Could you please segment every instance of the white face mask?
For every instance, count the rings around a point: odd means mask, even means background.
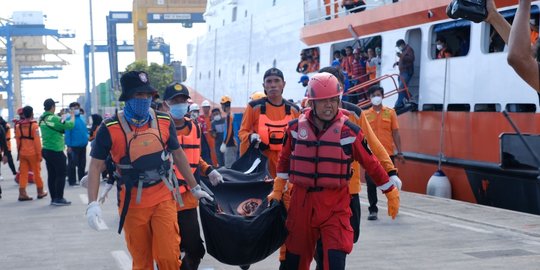
[[[382,102],[382,97],[378,96],[373,96],[375,97],[371,97],[371,103],[375,106],[377,106],[381,104]]]
[[[193,119],[197,119],[199,116],[199,112],[191,112],[191,118]]]
[[[444,47],[442,45],[438,44],[436,46],[437,50],[440,50]]]
[[[217,115],[213,117],[214,122],[215,121],[217,121],[221,120],[221,116],[219,115]]]

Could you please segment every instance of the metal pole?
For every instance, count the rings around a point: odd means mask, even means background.
[[[94,53],[95,49],[94,44],[93,23],[93,15],[92,0],[89,0],[90,16],[90,43],[91,65],[91,91],[95,91],[96,84],[95,79],[95,62]],[[91,108],[92,109],[91,100],[92,98],[90,94],[90,91],[87,87],[87,91],[85,94],[86,98],[85,101],[85,114],[88,121],[88,117],[92,114]]]

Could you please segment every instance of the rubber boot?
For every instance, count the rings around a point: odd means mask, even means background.
[[[18,200],[21,201],[26,201],[33,200],[33,198],[28,196],[26,192],[26,189],[24,188],[19,188],[19,195]]]
[[[48,192],[43,190],[45,189],[43,187],[39,188],[38,186],[37,191],[37,198],[40,199],[41,199],[47,196],[48,194]]]

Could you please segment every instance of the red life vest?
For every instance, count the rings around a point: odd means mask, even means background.
[[[186,124],[190,131],[188,135],[182,135],[177,133],[177,137],[180,144],[182,148],[185,153],[190,165],[192,173],[195,173],[199,166],[199,162],[201,154],[201,129],[198,124],[192,121],[185,117]],[[190,189],[185,180],[185,179],[175,165],[174,168],[175,174],[179,182],[180,193],[184,193]]]
[[[304,187],[320,187],[334,189],[346,187],[352,174],[351,170],[352,156],[344,152],[343,147],[354,142],[356,138],[355,136],[341,138],[343,124],[349,119],[341,112],[336,116],[337,118],[324,132],[320,137],[317,137],[307,117],[311,109],[307,109],[299,118],[298,123],[297,130],[292,130],[291,133],[293,140],[293,150],[291,154],[290,178],[289,179],[291,183]]]
[[[268,145],[271,151],[281,151],[286,130],[289,122],[293,119],[291,112],[291,106],[285,103],[285,111],[286,115],[284,119],[278,120],[270,120],[266,114],[266,106],[267,105],[263,104],[260,109],[260,113],[258,123],[258,129],[257,131],[260,136],[262,143]]]

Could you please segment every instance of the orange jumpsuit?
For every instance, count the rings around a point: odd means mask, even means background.
[[[211,134],[212,129],[211,122],[211,115],[206,115],[202,114],[204,115],[199,116],[198,121],[201,127],[202,131],[209,146],[212,161],[212,165],[217,166],[217,158],[215,150],[215,139]]]
[[[38,130],[39,126],[35,121],[20,121],[15,128],[15,135],[18,152],[20,163],[20,169],[19,184],[20,188],[26,188],[28,181],[28,172],[32,171],[34,175],[34,180],[38,189],[43,189],[43,181],[40,174],[40,165],[42,158],[42,145]]]
[[[132,269],[141,270],[154,269],[154,261],[156,262],[160,270],[176,270],[180,268],[180,242],[176,204],[171,192],[162,181],[156,184],[142,189],[141,202],[136,204],[137,187],[133,187],[131,191],[131,200],[123,228],[127,247],[133,259]],[[126,136],[117,117],[107,119],[99,129],[92,149],[91,156],[96,159],[105,160],[109,153],[117,165],[126,154]],[[169,116],[165,113],[157,112],[152,121],[157,121],[157,127],[160,132],[161,140],[169,150],[176,150],[179,146],[176,138],[169,136],[174,134],[173,125]],[[126,188],[123,184],[120,192],[119,215],[123,209]],[[137,128],[137,132],[143,132],[151,127],[146,125]],[[130,130],[135,130],[135,127],[130,125]]]

